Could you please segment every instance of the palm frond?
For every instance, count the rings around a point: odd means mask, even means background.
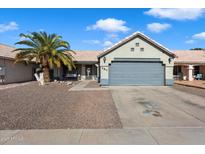
[[[52,68],[55,66],[59,67],[63,64],[68,67],[69,70],[73,70],[71,69],[76,67],[75,66],[73,60],[74,59],[73,54],[75,54],[75,52],[71,50],[70,49],[70,44],[66,41],[62,40],[62,37],[56,34],[48,34],[45,32],[31,32],[33,33],[25,34],[20,34],[20,37],[22,37],[26,39],[15,43],[20,45],[24,45],[28,46],[24,48],[18,48],[13,51],[18,51],[15,58],[15,62],[24,61],[29,63],[31,61],[35,60],[38,64],[40,63],[43,67],[47,67]]]

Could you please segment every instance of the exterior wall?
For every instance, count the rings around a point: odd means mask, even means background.
[[[100,58],[100,72],[101,84],[104,85],[108,84],[108,80],[109,64],[115,58],[160,58],[160,59],[165,65],[165,69],[166,73],[165,74],[166,84],[168,85],[172,85],[173,83],[173,67],[174,65],[173,58],[169,64],[169,58],[171,57],[161,51],[157,48],[148,43],[141,39],[142,38],[137,37],[111,52],[106,55],[105,54],[106,60],[106,61],[104,64],[103,58],[104,56]],[[135,47],[136,42],[137,43],[139,43],[139,47]],[[129,50],[132,48],[136,48],[135,49],[133,52]],[[144,48],[144,51],[140,51],[140,48]]]
[[[34,80],[34,66],[36,65],[31,64],[25,65],[27,64],[21,63],[14,64],[13,62],[15,61],[6,59],[5,60],[1,58],[0,61],[0,66],[5,67],[5,78],[4,83],[9,83],[22,82]]]

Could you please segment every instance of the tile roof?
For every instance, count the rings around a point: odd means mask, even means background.
[[[139,36],[151,43],[165,52],[173,57],[175,56],[170,50],[154,40],[150,38],[144,34],[138,31],[134,33],[118,42],[109,48],[108,48],[101,53],[98,57],[101,57],[112,51],[117,48],[133,39],[137,37],[138,36]]]
[[[73,56],[75,60],[75,61],[82,62],[80,61],[85,62],[96,62],[98,61],[97,56],[102,52],[98,51],[75,51],[76,54],[73,54]],[[14,59],[16,54],[16,52],[11,52],[16,48],[7,45],[1,44],[0,45],[0,57],[8,58],[10,59]]]
[[[14,59],[16,54],[15,52],[11,52],[16,48],[7,45],[1,44],[0,45],[0,57],[9,58],[10,59]]]
[[[74,58],[74,61],[83,62],[98,62],[97,56],[101,53],[103,52],[100,51],[75,51],[76,54],[72,54]]]
[[[201,50],[176,50],[178,51],[174,51],[174,53],[177,57],[174,59],[174,63],[185,63],[183,64],[187,63],[198,64],[204,63],[205,65],[205,51]]]

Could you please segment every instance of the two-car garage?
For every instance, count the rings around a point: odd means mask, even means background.
[[[173,85],[173,67],[174,63],[173,62],[174,54],[160,44],[143,34],[139,32],[137,32],[122,40],[113,46],[106,50],[98,56],[99,62],[99,81],[101,85],[139,85],[154,86]]]
[[[109,69],[109,85],[164,85],[164,80],[165,82],[164,75],[164,65],[159,61],[114,61],[110,64]]]

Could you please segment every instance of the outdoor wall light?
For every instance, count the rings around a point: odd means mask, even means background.
[[[103,57],[104,64],[106,61],[106,57]]]
[[[170,64],[172,60],[172,59],[173,58],[169,58],[168,60]]]

